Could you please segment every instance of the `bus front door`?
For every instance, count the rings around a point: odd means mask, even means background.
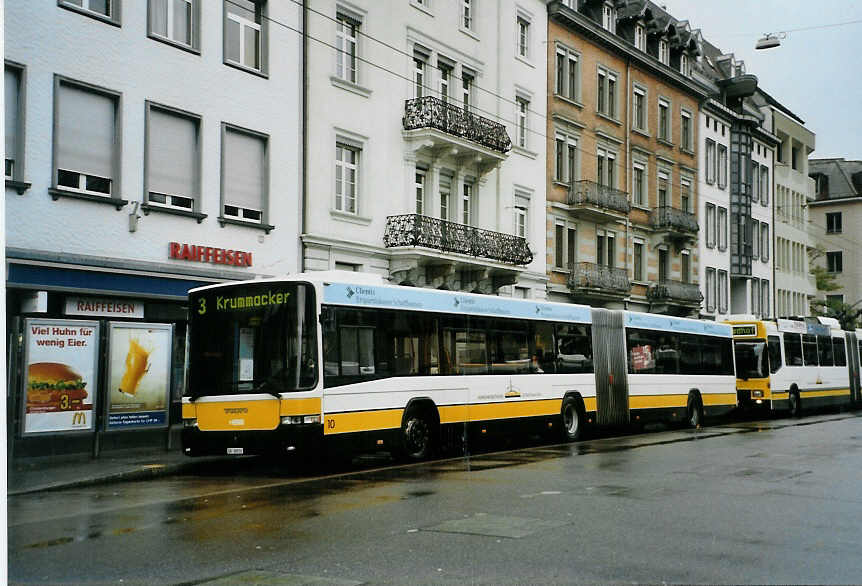
[[[630,416],[628,396],[627,364],[625,350],[623,312],[619,310],[610,310],[595,307],[592,311],[592,333],[597,405],[597,424],[602,425],[627,425],[630,421]]]

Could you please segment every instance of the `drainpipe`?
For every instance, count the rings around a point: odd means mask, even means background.
[[[307,33],[308,13],[307,0],[302,0],[301,4],[302,16],[302,38],[301,43],[302,65],[301,117],[302,153],[302,160],[301,167],[302,171],[300,207],[300,216],[301,220],[299,244],[299,265],[302,272],[306,270],[302,235],[306,233],[307,221],[308,165],[308,110],[307,106],[308,100],[308,53]]]
[[[631,157],[631,120],[632,116],[631,109],[631,99],[633,88],[630,71],[630,58],[626,58],[626,76],[627,84],[626,107],[626,126],[625,130],[626,144],[626,155],[625,160],[628,192],[630,204],[633,199],[632,195],[633,183]],[[629,250],[633,250],[633,244],[630,240],[630,223],[631,225],[630,214],[626,216],[625,229],[625,235],[626,251],[624,265],[627,275],[629,266]],[[629,304],[631,295],[630,291],[628,297],[623,301],[625,310],[629,309]]]

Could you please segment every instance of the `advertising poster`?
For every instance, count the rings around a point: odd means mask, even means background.
[[[107,429],[139,427],[167,426],[168,398],[170,383],[172,347],[172,324],[138,324],[122,322],[111,322],[109,333],[109,360]]]
[[[25,324],[26,348],[24,390],[24,434],[93,430],[98,374],[97,368],[99,335],[99,322],[44,319],[26,319]]]

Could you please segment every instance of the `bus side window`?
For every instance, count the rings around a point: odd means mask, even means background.
[[[490,354],[491,370],[492,374],[517,374],[530,372],[531,366],[531,358],[529,346],[529,323],[520,321],[499,319],[492,321],[492,328],[489,332],[488,349]]]
[[[832,339],[830,336],[817,336],[819,360],[820,366],[834,366]]]
[[[780,341],[779,336],[768,336],[767,345],[769,358],[770,372],[775,373],[781,368],[782,364]]]
[[[833,346],[834,362],[835,366],[847,366],[845,343],[845,339],[837,337],[832,339]]]
[[[699,336],[690,334],[680,334],[680,362],[679,366],[681,374],[713,374],[703,367],[701,354],[702,350],[700,342]]]
[[[534,328],[534,337],[532,350],[533,354],[533,363],[531,366],[531,372],[538,373],[555,373],[554,354],[554,329],[552,324],[547,322],[536,322]]]
[[[804,362],[804,366],[818,366],[818,359],[817,336],[806,334],[802,334],[802,347]]]
[[[586,373],[593,372],[593,359],[591,329],[590,325],[558,324],[556,328],[556,373]]]
[[[680,372],[679,367],[679,359],[680,355],[679,346],[679,335],[665,332],[659,332],[658,348],[655,352],[656,358],[656,372],[664,374],[677,374]]]
[[[799,334],[791,333],[784,333],[785,359],[785,364],[789,366],[803,366],[802,346]]]
[[[331,377],[339,375],[338,336],[336,317],[335,309],[324,307],[322,313],[321,321],[322,321],[323,338],[324,386],[326,387],[333,386]]]
[[[633,374],[656,373],[656,361],[655,354],[658,342],[657,333],[649,330],[631,329],[627,329],[626,334],[628,361],[628,371]]]

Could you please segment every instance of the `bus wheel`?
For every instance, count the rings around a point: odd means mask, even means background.
[[[693,394],[688,398],[687,408],[687,421],[690,428],[701,428],[703,421],[703,409],[701,401],[697,395]]]
[[[403,456],[410,460],[416,461],[425,459],[429,457],[431,453],[433,445],[433,438],[431,424],[426,415],[420,411],[416,410],[408,413],[403,422],[401,436]]]
[[[792,389],[789,394],[789,413],[791,417],[801,417],[801,400],[798,391]]]
[[[561,409],[562,421],[562,428],[563,440],[571,442],[576,441],[582,438],[584,431],[585,419],[582,411],[578,403],[573,397],[569,396],[564,399]]]

